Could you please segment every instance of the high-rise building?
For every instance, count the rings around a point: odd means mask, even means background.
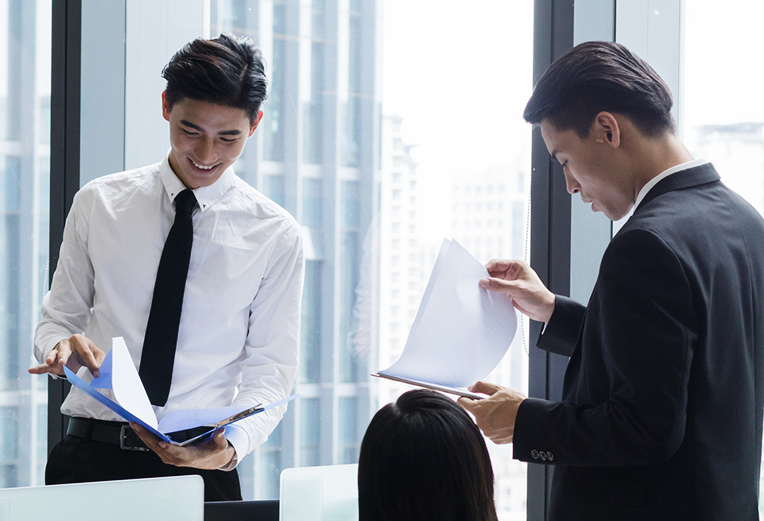
[[[379,318],[379,345],[377,370],[385,369],[394,363],[403,351],[409,331],[414,320],[429,276],[429,267],[423,266],[424,252],[418,229],[417,164],[411,154],[412,146],[403,143],[401,131],[402,118],[397,116],[384,116],[382,127],[382,148],[380,223]],[[410,386],[388,380],[381,379],[373,382],[377,387],[379,406],[393,401]]]
[[[495,166],[482,171],[465,173],[453,176],[452,180],[451,213],[452,236],[484,264],[494,258],[509,259],[525,259],[528,224],[528,208],[529,180],[527,175],[529,160],[525,155],[519,153],[511,164]],[[495,475],[495,496],[497,509],[502,520],[525,519],[526,511],[526,465],[513,460],[511,447],[488,443]],[[487,381],[514,388],[527,393],[528,360],[525,321],[518,313],[518,331],[514,341],[497,367],[486,377]]]
[[[235,166],[237,174],[292,213],[303,227],[306,273],[302,316],[300,366],[295,391],[301,394],[267,442],[239,465],[245,497],[277,498],[281,469],[298,466],[356,463],[361,439],[377,403],[370,391],[370,364],[377,349],[378,286],[373,275],[378,272],[378,244],[374,216],[378,209],[380,101],[379,8],[376,0],[309,0],[305,1],[214,0],[210,2],[210,33],[228,32],[251,37],[263,52],[271,85],[260,128]]]

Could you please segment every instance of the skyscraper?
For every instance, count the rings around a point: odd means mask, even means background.
[[[295,390],[303,396],[293,404],[270,439],[239,465],[245,497],[278,497],[279,473],[285,467],[356,462],[361,438],[377,402],[371,396],[369,380],[370,362],[377,350],[378,286],[375,281],[378,239],[374,232],[374,216],[378,209],[380,120],[378,2],[371,0],[258,1],[212,0],[210,16],[211,33],[227,32],[251,37],[264,53],[270,85],[260,128],[235,167],[237,174],[292,213],[303,226],[306,267],[301,333],[300,367]]]

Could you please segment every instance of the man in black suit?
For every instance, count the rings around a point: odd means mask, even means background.
[[[609,244],[588,306],[549,292],[526,263],[515,261],[491,261],[482,287],[507,294],[522,313],[546,324],[537,346],[570,357],[560,403],[525,397],[516,391],[480,382],[473,389],[492,396],[482,401],[459,399],[487,436],[499,443],[513,442],[515,459],[555,466],[548,519],[553,520],[757,520],[764,398],[764,220],[743,198],[725,187],[711,163],[694,159],[675,135],[670,90],[650,66],[618,43],[591,42],[579,45],[551,65],[537,85],[525,111],[525,120],[539,125],[550,154],[562,164],[568,190],[615,221],[636,210]]]

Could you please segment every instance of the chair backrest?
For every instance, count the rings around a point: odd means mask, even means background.
[[[0,489],[0,521],[49,521],[59,519],[76,519],[80,521],[144,521],[178,519],[190,521],[203,521],[204,509],[204,485],[201,477],[195,475],[171,477],[86,483]]]
[[[280,521],[358,521],[357,463],[352,465],[341,465],[285,469],[281,475],[280,500]]]
[[[204,508],[204,521],[279,521],[279,500],[260,500],[256,501],[234,501],[212,502],[205,503]]]

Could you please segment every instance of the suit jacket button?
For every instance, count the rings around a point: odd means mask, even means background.
[[[546,455],[547,460],[551,462],[554,460],[554,456],[552,452],[547,452]]]
[[[543,461],[546,461],[547,457],[545,452],[541,451],[539,454],[539,458]]]
[[[531,451],[531,457],[535,460],[537,460],[539,457],[540,456],[539,451],[538,451],[534,449],[534,450]]]

